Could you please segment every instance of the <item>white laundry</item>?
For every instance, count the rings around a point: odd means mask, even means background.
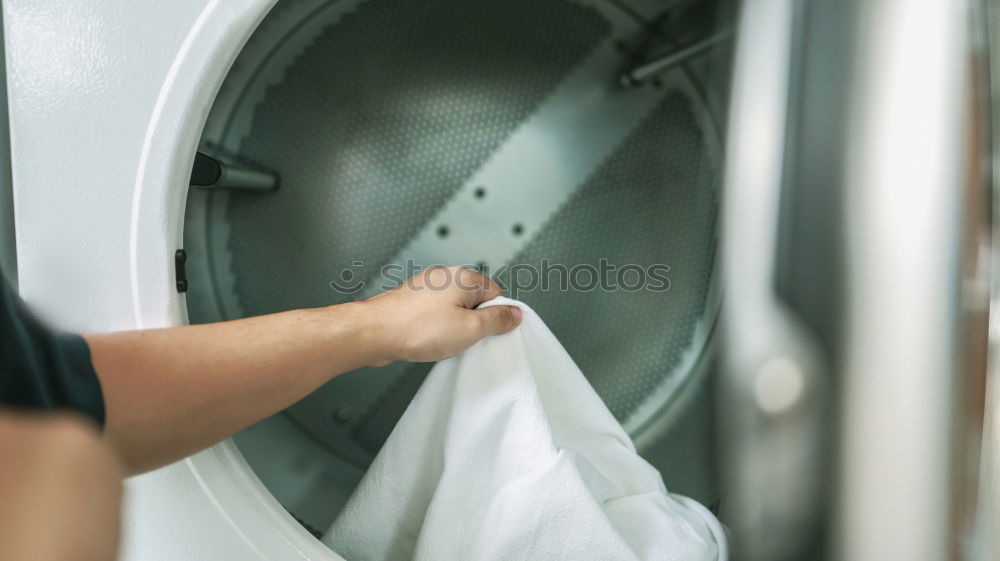
[[[714,515],[693,500],[668,493],[658,472],[638,455],[631,440],[536,313],[520,302],[498,297],[485,305],[519,305],[524,312],[521,327],[508,334],[486,338],[459,356],[436,364],[344,509],[322,540],[349,561],[424,560],[428,561],[597,560],[707,561],[727,558],[725,535]]]

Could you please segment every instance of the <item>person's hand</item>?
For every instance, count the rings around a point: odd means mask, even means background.
[[[109,445],[101,439],[96,430],[82,420],[69,416],[39,417],[0,412],[0,559],[50,561],[113,561],[117,554],[122,490],[122,470]]]
[[[409,279],[400,285],[362,303],[376,321],[381,353],[374,364],[384,364],[396,360],[423,362],[440,360],[456,355],[486,336],[504,333],[513,329],[521,322],[521,310],[513,306],[494,306],[479,310],[473,309],[478,305],[502,294],[502,290],[496,282],[481,274],[464,267],[455,266],[447,268],[431,268]]]

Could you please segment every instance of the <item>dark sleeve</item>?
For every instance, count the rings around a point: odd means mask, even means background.
[[[98,379],[91,362],[89,347],[81,336],[69,334],[58,334],[45,327],[27,310],[22,300],[14,293],[5,280],[0,279],[0,388],[0,405],[11,407],[37,409],[72,409],[84,414],[103,426],[105,416],[104,403]]]

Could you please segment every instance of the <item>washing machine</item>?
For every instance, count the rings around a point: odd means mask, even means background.
[[[84,332],[212,322],[366,298],[413,272],[438,264],[463,264],[486,271],[539,312],[670,489],[707,504],[733,530],[738,553],[748,559],[932,559],[989,548],[991,466],[987,377],[994,356],[987,342],[993,249],[989,48],[986,2],[930,0],[917,12],[908,1],[754,0],[180,0],[158,3],[5,0],[3,7],[10,159],[3,211],[15,217],[2,255],[24,298],[54,325]],[[433,365],[399,363],[343,374],[300,402],[192,458],[128,481],[122,560],[342,559],[319,541]],[[604,266],[669,267],[668,290],[609,288],[584,273]],[[573,289],[546,284],[551,272],[575,275]]]

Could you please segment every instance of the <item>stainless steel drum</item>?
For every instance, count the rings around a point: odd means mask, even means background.
[[[290,0],[278,3],[251,38],[221,88],[204,132],[203,149],[276,170],[282,186],[272,193],[191,190],[186,219],[190,319],[205,322],[343,302],[377,293],[384,265],[469,264],[497,271],[514,264],[565,272],[576,266],[668,265],[669,290],[589,288],[578,273],[577,288],[531,286],[514,295],[538,310],[618,419],[642,443],[679,416],[679,401],[703,369],[718,301],[713,289],[720,159],[716,85],[706,78],[705,60],[676,67],[642,87],[620,87],[618,77],[648,38],[647,16],[667,10],[666,1],[628,7],[604,0],[422,0]],[[285,412],[235,437],[247,460],[283,504],[308,525],[326,526],[392,429],[432,364],[398,364],[344,374]],[[359,292],[336,291],[330,284],[367,283]]]

